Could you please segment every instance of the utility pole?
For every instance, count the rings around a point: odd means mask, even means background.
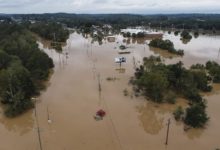
[[[36,99],[37,100],[36,98],[31,98],[34,100],[35,106],[35,110],[34,108],[35,112],[34,110],[35,114],[35,116],[37,128],[38,141],[39,141],[40,150],[43,150],[41,138],[40,129],[38,120],[37,111]]]
[[[219,59],[220,53],[220,47],[219,50],[217,60]]]
[[[165,145],[168,145],[169,132],[170,123],[171,123],[170,119],[168,119],[167,129],[166,140]]]
[[[160,32],[161,30],[161,25],[162,23],[160,21]]]
[[[56,37],[55,33],[53,33],[54,43],[56,41]]]
[[[52,123],[51,118],[50,120],[49,107],[47,105],[47,117],[48,123]]]
[[[101,94],[101,85],[100,74],[98,74],[98,83],[99,91]]]
[[[101,102],[101,89],[102,91],[101,86],[100,74],[99,72],[97,76],[98,78],[98,86],[99,94],[100,104]]]

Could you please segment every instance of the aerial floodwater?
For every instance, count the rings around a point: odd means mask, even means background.
[[[220,62],[219,50],[220,46],[220,36],[214,35],[200,35],[197,38],[193,37],[190,42],[180,41],[180,36],[176,36],[172,33],[168,34],[165,30],[162,38],[171,40],[176,48],[184,50],[184,56],[178,56],[159,49],[151,48],[147,45],[151,39],[137,39],[125,38],[121,35],[115,35],[115,40],[103,39],[102,43],[93,42],[89,35],[86,37],[81,34],[76,33],[72,33],[63,48],[63,52],[59,53],[54,50],[49,48],[47,41],[38,40],[39,47],[49,55],[54,61],[55,67],[50,79],[47,83],[47,87],[36,100],[36,108],[27,112],[19,117],[13,119],[5,118],[2,112],[0,115],[0,150],[148,150],[214,150],[220,147],[220,121],[219,117],[220,97],[220,86],[215,84],[212,92],[203,94],[204,98],[207,99],[207,112],[210,119],[208,123],[204,129],[191,129],[187,131],[183,130],[184,123],[175,121],[172,112],[179,106],[187,107],[187,101],[181,98],[174,104],[158,104],[148,101],[142,96],[136,97],[129,82],[132,76],[134,76],[135,68],[141,64],[143,58],[152,55],[161,56],[163,61],[168,64],[175,63],[181,60],[187,68],[193,64],[200,63],[204,64],[209,60]],[[121,44],[128,46],[129,54],[119,54],[118,51]],[[96,112],[101,109],[107,114],[100,120],[95,119]],[[126,63],[119,64],[115,62],[115,58],[121,56],[126,57]],[[170,118],[170,125],[168,145],[165,145],[167,129],[167,123]],[[125,89],[128,92],[124,94]]]

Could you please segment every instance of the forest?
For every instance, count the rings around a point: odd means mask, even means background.
[[[12,23],[1,23],[0,26],[0,100],[4,107],[3,108],[6,116],[10,117],[14,117],[24,112],[33,107],[34,107],[34,103],[31,98],[39,94],[40,90],[44,87],[43,81],[47,80],[50,74],[51,70],[54,66],[52,59],[48,57],[48,55],[39,49],[36,40],[32,34],[25,26]]]
[[[63,28],[62,25],[55,22],[36,22],[38,23],[30,24],[29,23],[29,27],[30,31],[37,33],[38,35],[48,40],[53,40],[57,42],[66,42],[66,40],[67,40],[69,36],[69,32],[68,30]]]

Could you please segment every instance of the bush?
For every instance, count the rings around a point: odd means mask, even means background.
[[[169,91],[165,93],[164,98],[165,101],[171,104],[175,104],[176,102],[176,94],[174,92],[170,91]]]
[[[136,36],[136,33],[132,33],[132,38],[136,38],[137,34]]]
[[[145,37],[145,36],[144,32],[138,32],[136,36],[137,38],[141,38]]]
[[[124,96],[128,96],[128,94],[129,94],[127,89],[125,89],[123,90]]]
[[[184,112],[183,108],[180,106],[178,107],[177,107],[173,113],[175,120],[179,120],[183,118]]]
[[[193,104],[193,105],[186,109],[186,116],[184,121],[186,124],[195,128],[201,127],[205,127],[204,126],[209,119],[205,111],[204,105],[203,107],[201,104]]]
[[[121,45],[118,47],[122,50],[126,49],[126,46],[125,45]]]
[[[194,36],[196,39],[199,35],[199,32],[197,31],[194,32]]]
[[[131,37],[131,33],[129,32],[125,33],[123,33],[123,37],[129,37],[127,38]]]

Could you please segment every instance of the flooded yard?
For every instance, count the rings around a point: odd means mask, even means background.
[[[134,75],[135,67],[140,65],[143,58],[152,55],[161,55],[166,63],[174,63],[181,60],[187,68],[196,63],[204,63],[209,60],[213,60],[220,63],[218,56],[220,45],[220,36],[201,35],[197,38],[194,38],[186,44],[181,41],[179,36],[166,33],[163,38],[172,40],[176,49],[185,49],[185,55],[182,57],[178,57],[157,49],[150,48],[146,43],[151,39],[137,40],[125,39],[120,35],[116,35],[116,40],[112,42],[104,39],[101,46],[97,42],[91,43],[91,38],[85,38],[81,35],[76,33],[72,33],[69,38],[62,54],[57,53],[53,50],[48,48],[46,44],[39,41],[39,47],[45,51],[54,61],[55,65],[54,72],[51,78],[48,82],[48,86],[46,90],[41,92],[41,96],[36,99],[36,116],[34,110],[30,110],[18,118],[12,119],[5,118],[1,112],[0,118],[0,150],[74,150],[147,150],[192,150],[196,149],[203,150],[214,150],[220,147],[220,129],[220,121],[219,117],[220,111],[220,85],[214,85],[214,90],[210,93],[205,93],[204,96],[207,99],[208,105],[207,109],[210,120],[205,129],[192,129],[186,132],[183,129],[183,124],[174,120],[172,113],[177,106],[187,107],[187,102],[180,97],[175,105],[167,104],[157,104],[148,101],[143,97],[135,97],[132,87],[129,83],[130,78]],[[120,66],[114,62],[114,58],[119,56],[118,52],[120,44],[125,44],[132,53],[120,55],[126,57],[127,61]],[[97,122],[94,118],[95,112],[100,109],[106,110],[106,115],[103,120]],[[169,118],[171,119],[169,139],[167,147],[165,143],[167,127],[167,122]],[[123,92],[126,89],[129,95],[125,96]],[[115,80],[107,80],[107,78],[115,78]]]

